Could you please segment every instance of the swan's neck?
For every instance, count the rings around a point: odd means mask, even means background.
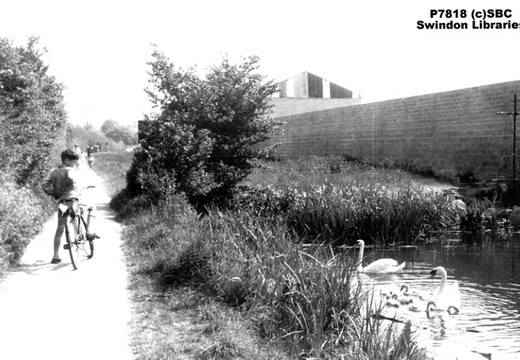
[[[445,288],[446,283],[447,279],[447,274],[445,272],[441,271],[441,284],[439,288],[439,290],[437,294],[437,297],[442,294]]]
[[[357,270],[357,271],[361,272],[363,271],[362,260],[363,262],[364,248],[364,244],[361,244],[360,247],[358,259],[358,263],[356,268]]]

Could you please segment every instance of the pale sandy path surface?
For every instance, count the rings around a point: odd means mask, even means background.
[[[62,248],[60,252],[62,263],[55,265],[49,264],[52,257],[52,246],[57,220],[55,215],[46,223],[43,230],[31,243],[27,249],[22,260],[22,266],[0,284],[0,359],[19,360],[39,359],[46,360],[72,359],[76,360],[85,359],[97,360],[110,359],[124,360],[133,358],[129,344],[129,326],[131,307],[127,285],[127,271],[121,247],[120,233],[120,225],[114,221],[113,215],[108,206],[109,199],[103,189],[101,178],[89,171],[85,171],[85,179],[96,185],[95,189],[88,189],[90,200],[97,206],[96,231],[102,238],[95,240],[95,253],[93,258],[81,264],[79,270],[73,270],[67,251]]]

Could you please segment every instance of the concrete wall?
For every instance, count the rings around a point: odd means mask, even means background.
[[[271,116],[277,118],[292,115],[313,112],[341,107],[349,106],[362,103],[360,98],[346,98],[332,99],[328,98],[324,99],[316,98],[272,98],[273,109],[272,107],[273,113]]]
[[[515,92],[520,93],[520,81],[503,83],[374,103],[350,106],[278,118],[287,122],[284,135],[272,138],[267,145],[279,142],[275,155],[282,158],[313,154],[326,155],[331,154],[346,155],[377,163],[384,162],[413,163],[422,168],[430,168],[438,174],[452,176],[471,170],[481,178],[494,178],[500,176],[511,176],[513,143],[513,116],[497,116],[496,111],[513,111],[513,97]]]

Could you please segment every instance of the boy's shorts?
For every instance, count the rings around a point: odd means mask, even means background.
[[[68,208],[65,210],[63,206],[58,206],[58,224],[61,225],[65,225],[67,221],[68,217],[64,216],[67,210],[73,211],[72,212],[72,214],[74,218],[76,212],[78,209],[79,205],[79,201],[76,199],[72,199],[68,200],[61,200],[58,205],[64,205]]]

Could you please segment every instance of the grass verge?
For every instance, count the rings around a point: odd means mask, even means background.
[[[422,359],[428,358],[414,344],[408,327],[383,326],[376,316],[379,310],[366,311],[370,293],[362,291],[352,272],[353,266],[350,253],[336,253],[330,245],[310,245],[282,215],[299,206],[273,206],[281,212],[268,211],[271,217],[257,216],[258,204],[251,205],[252,212],[245,211],[223,212],[214,209],[201,219],[181,195],[172,194],[155,207],[136,212],[125,222],[124,245],[131,272],[131,288],[135,304],[133,343],[137,359],[212,359],[245,358],[249,359],[318,358],[391,359],[397,358]],[[119,169],[130,166],[130,154],[107,154],[105,164],[103,155],[98,156],[99,173],[114,185],[114,189],[123,189],[124,183],[107,164],[111,163]],[[274,205],[268,198],[263,204],[269,209]],[[391,187],[396,190],[402,180],[398,179]]]

